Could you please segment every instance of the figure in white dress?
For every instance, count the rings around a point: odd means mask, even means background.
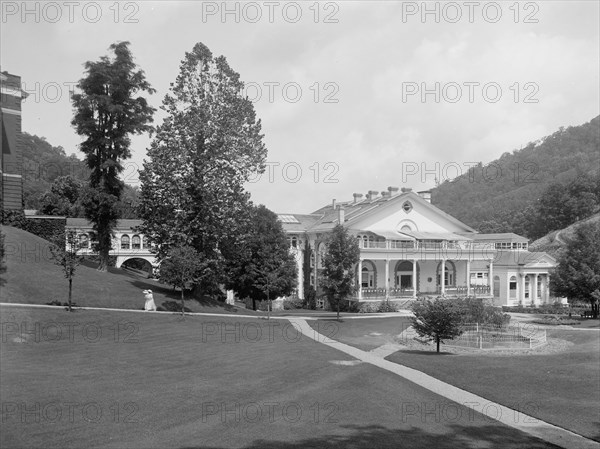
[[[143,291],[145,299],[146,299],[144,310],[147,311],[156,311],[156,307],[153,296],[152,290],[148,289]]]

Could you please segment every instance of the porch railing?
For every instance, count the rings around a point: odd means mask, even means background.
[[[468,293],[468,286],[446,286],[444,289],[445,294],[452,294],[466,296]],[[486,285],[471,285],[471,295],[489,295],[491,290],[490,291],[490,286]],[[441,295],[441,286],[437,286],[437,293]]]
[[[362,288],[362,295],[363,299],[381,298],[385,298],[387,297],[391,298],[406,297],[410,297],[414,296],[414,292],[412,289],[400,288],[391,288],[387,291],[388,295],[385,288]]]

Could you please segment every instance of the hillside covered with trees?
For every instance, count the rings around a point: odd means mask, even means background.
[[[590,216],[600,210],[600,115],[584,125],[561,128],[551,135],[530,143],[523,149],[504,153],[500,158],[485,165],[480,164],[454,180],[447,180],[432,190],[432,202],[438,207],[481,232],[513,232],[534,239]]]
[[[82,198],[89,175],[89,170],[84,161],[79,159],[74,153],[67,155],[63,147],[59,146],[54,146],[43,137],[23,132],[23,171],[24,205],[25,209],[34,209],[45,215],[62,215],[70,217],[83,217]],[[126,184],[121,202],[122,218],[137,218],[137,208],[139,193],[137,188]]]

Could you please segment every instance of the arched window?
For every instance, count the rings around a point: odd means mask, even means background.
[[[401,227],[401,231],[406,231],[411,232],[412,230],[412,228],[408,225],[404,225]]]
[[[88,235],[86,234],[80,234],[79,237],[79,248],[88,248],[88,240],[89,242]]]
[[[121,238],[121,249],[130,249],[130,237],[127,235],[123,235]]]
[[[361,282],[362,280],[361,287],[364,288],[376,288],[376,270],[375,266],[372,262],[367,260],[362,262],[362,271]]]
[[[517,297],[517,280],[515,276],[511,276],[509,280],[509,299],[516,299]]]
[[[493,296],[495,297],[499,297],[500,295],[500,280],[499,276],[494,276],[493,281]]]
[[[147,249],[149,249],[150,245],[147,236],[143,235],[145,236],[142,236],[142,248]]]
[[[444,274],[444,286],[449,287],[455,286],[456,276],[456,271],[454,263],[450,261],[446,261],[445,265]],[[441,262],[439,262],[437,270],[437,285],[441,285]]]
[[[298,240],[296,236],[293,236],[291,239],[291,247],[293,248],[297,248],[298,246]]]
[[[141,247],[141,239],[139,235],[134,235],[132,238],[132,249],[140,249]]]

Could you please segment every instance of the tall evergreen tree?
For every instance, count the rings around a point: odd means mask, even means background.
[[[219,247],[229,239],[243,236],[248,226],[246,214],[249,197],[243,186],[253,175],[264,171],[266,152],[262,139],[260,120],[256,120],[253,104],[242,94],[244,85],[238,73],[232,70],[223,56],[215,57],[205,45],[198,43],[185,57],[180,66],[180,72],[163,102],[162,108],[168,115],[159,127],[148,151],[149,158],[139,176],[142,184],[139,212],[144,222],[142,230],[156,246],[159,261],[165,257],[170,247],[186,244],[193,246],[214,270],[206,270],[197,282],[200,289],[207,293],[223,280],[222,276],[225,259]]]
[[[326,251],[323,261],[323,279],[321,283],[326,296],[331,306],[335,306],[337,310],[337,318],[339,321],[340,305],[340,301],[345,299],[355,291],[354,276],[354,267],[358,263],[360,256],[360,251],[355,237],[349,235],[347,229],[338,223],[334,228],[326,242]]]
[[[98,236],[97,248],[100,260],[99,270],[107,271],[109,253],[111,246],[112,230],[119,216],[118,202],[123,190],[123,182],[118,178],[123,169],[122,161],[130,157],[130,135],[151,131],[152,116],[155,109],[148,105],[147,100],[138,94],[142,92],[155,93],[145,78],[144,72],[138,69],[129,48],[129,42],[121,42],[109,46],[116,56],[112,59],[105,56],[94,62],[88,61],[85,65],[86,76],[78,82],[78,87],[81,92],[73,95],[72,99],[75,111],[72,123],[78,134],[86,137],[79,147],[86,156],[86,162],[91,171],[89,181],[90,189],[82,199],[86,217],[91,221]]]

